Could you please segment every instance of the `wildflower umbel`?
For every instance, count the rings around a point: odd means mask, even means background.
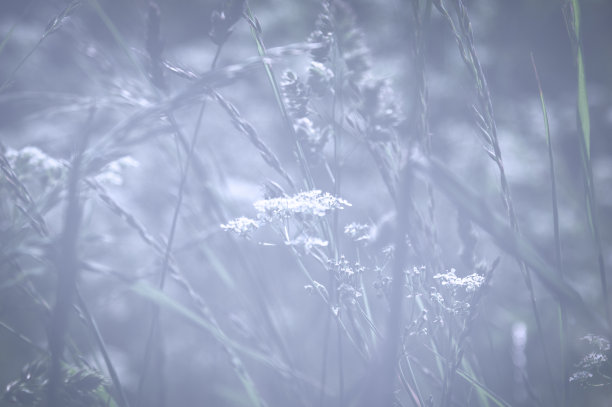
[[[361,224],[353,222],[344,226],[344,234],[356,242],[363,241],[369,241],[371,238],[371,228],[369,225]]]
[[[257,219],[252,219],[245,217],[240,217],[230,221],[226,224],[220,226],[225,230],[229,230],[242,235],[246,235],[264,224],[272,222],[276,220],[284,220],[297,216],[302,219],[309,218],[323,217],[333,210],[342,209],[352,205],[344,199],[335,197],[328,193],[324,193],[319,190],[312,190],[298,193],[292,196],[283,196],[260,200],[257,201],[253,204],[257,212]],[[316,241],[310,240],[309,245],[310,249],[315,246],[326,246],[323,241]]]
[[[225,230],[229,230],[234,232],[242,236],[248,235],[251,232],[259,227],[259,222],[255,220],[245,217],[240,217],[235,219],[231,220],[226,224],[222,224],[221,228]]]
[[[329,242],[316,237],[309,236],[305,235],[299,235],[296,239],[290,240],[285,242],[286,245],[291,246],[296,246],[303,247],[305,252],[309,253],[316,247],[324,247],[328,246]]]
[[[473,292],[481,286],[485,281],[485,277],[476,273],[471,274],[465,277],[456,277],[456,271],[453,267],[451,270],[446,273],[442,274],[437,274],[433,277],[440,280],[442,285],[449,285],[455,287],[461,287],[465,288],[466,292]]]
[[[351,204],[343,199],[335,197],[328,193],[324,193],[319,190],[312,190],[299,193],[290,197],[281,197],[255,201],[254,206],[258,214],[258,218],[266,220],[288,218],[297,215],[316,217],[321,217],[335,209],[343,209]]]
[[[610,350],[610,343],[606,338],[596,335],[590,334],[580,338],[588,343],[590,347],[596,349],[587,353],[576,366],[577,370],[569,377],[569,381],[578,383],[584,385],[590,385],[597,386],[610,384],[610,377],[604,373],[609,367],[609,361],[608,354]]]

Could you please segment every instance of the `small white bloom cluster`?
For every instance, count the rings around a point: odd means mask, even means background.
[[[589,372],[585,371],[577,371],[570,376],[569,381],[572,382],[584,382],[592,378],[593,374]]]
[[[311,191],[301,192],[293,196],[288,196],[259,200],[253,204],[257,212],[257,219],[252,219],[245,217],[240,217],[220,226],[222,229],[232,231],[241,235],[247,235],[254,230],[265,224],[278,220],[284,220],[295,216],[308,217],[322,217],[331,211],[337,209],[343,209],[351,204],[343,199],[335,197],[328,193],[324,193],[319,190],[313,190]],[[311,250],[314,246],[325,246],[329,243],[320,239],[307,236],[302,236],[293,241],[286,242],[289,244],[298,244],[303,245],[307,251]]]
[[[606,355],[602,353],[598,352],[590,352],[584,356],[579,365],[583,368],[587,369],[596,368],[604,363],[608,360]]]
[[[11,165],[15,166],[22,165],[27,165],[41,170],[47,172],[59,172],[64,168],[64,164],[59,160],[53,158],[45,153],[37,147],[32,146],[28,146],[21,149],[22,150],[7,149],[5,156]]]
[[[125,156],[118,159],[107,164],[98,175],[95,176],[96,181],[101,183],[105,183],[117,186],[123,185],[124,180],[122,176],[123,171],[128,168],[136,168],[141,164],[130,156]]]
[[[610,342],[605,338],[597,335],[589,334],[581,338],[583,340],[596,347],[601,351],[605,352],[610,350]]]
[[[305,235],[299,235],[296,239],[284,242],[286,245],[297,246],[303,247],[306,253],[310,253],[314,247],[325,247],[328,245],[328,241],[323,240],[319,238]]]
[[[485,277],[476,273],[471,274],[465,277],[457,277],[455,268],[451,268],[451,270],[446,273],[442,274],[436,274],[433,279],[439,279],[442,285],[449,285],[455,287],[462,287],[468,292],[473,292],[483,284],[485,280]]]
[[[589,334],[581,338],[597,349],[598,350],[587,353],[576,366],[579,369],[569,377],[569,382],[575,382],[585,383],[594,377],[594,372],[599,372],[601,366],[608,362],[608,358],[606,354],[610,349],[610,343],[606,338],[596,335]]]
[[[351,204],[341,198],[337,198],[328,193],[323,193],[319,190],[312,190],[299,193],[290,197],[281,197],[255,201],[254,206],[258,213],[258,218],[268,220],[287,218],[297,215],[322,217],[332,210],[337,209],[343,209],[347,206],[351,206]]]
[[[42,193],[49,191],[52,186],[59,182],[66,173],[69,165],[63,160],[56,159],[50,156],[37,147],[32,146],[28,146],[18,150],[9,148],[5,151],[4,156],[17,175],[21,182],[27,185],[31,193],[35,194]]]
[[[370,234],[370,229],[371,229],[369,225],[361,224],[354,222],[344,226],[344,234],[348,236],[351,239],[356,242],[363,241],[369,241],[371,237]]]
[[[258,221],[245,217],[241,217],[231,220],[226,224],[222,224],[221,227],[222,229],[236,233],[242,236],[246,236],[251,232],[259,227],[260,223]]]
[[[346,259],[344,255],[339,257],[338,261],[329,261],[330,270],[334,271],[334,272],[339,280],[342,280],[350,278],[356,274],[363,273],[365,269],[358,261],[353,264]]]

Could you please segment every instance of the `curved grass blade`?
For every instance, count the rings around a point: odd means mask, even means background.
[[[543,92],[534,57],[532,52],[531,59],[538,88],[545,130],[549,162],[549,169],[551,176],[551,188],[553,216],[553,223],[555,247],[555,265],[563,279],[564,274],[561,256],[561,251],[559,225],[558,202],[554,161],[548,116]],[[566,405],[568,399],[569,383],[567,379],[570,375],[569,367],[567,363],[567,311],[565,306],[562,302],[559,306],[559,319],[561,354],[563,369],[563,373],[564,393],[562,399],[563,405]]]
[[[231,362],[253,406],[266,406],[266,404],[259,394],[255,385],[239,358],[235,355],[235,351],[239,351],[249,357],[278,369],[279,367],[277,362],[271,360],[271,358],[256,351],[254,351],[230,339],[221,329],[218,325],[203,318],[194,312],[188,309],[171,298],[161,290],[145,283],[138,283],[131,286],[132,290],[139,295],[150,300],[159,306],[170,310],[180,315],[194,323],[205,330],[215,338],[225,349],[231,357]]]
[[[486,386],[462,370],[458,368],[457,374],[477,389],[481,393],[485,395],[496,405],[500,407],[512,407],[509,403],[505,401]]]
[[[580,26],[581,22],[581,14],[578,0],[572,0],[571,5],[572,17],[569,23],[571,30],[570,35],[575,46],[575,50],[577,70],[577,109],[580,133],[582,137],[580,137],[581,155],[585,180],[586,194],[586,210],[590,228],[596,247],[598,266],[602,288],[602,292],[609,329],[612,329],[612,315],[610,309],[611,305],[609,296],[603,252],[598,223],[596,209],[596,202],[590,150],[591,146],[590,122],[590,118],[586,85],[586,79],[584,61],[582,50]]]
[[[97,325],[79,291],[77,287],[76,293],[78,305],[82,313],[94,336],[96,342],[99,348],[118,396],[120,403],[119,405],[123,407],[129,407],[129,403],[122,386],[119,377],[107,351],[105,343]]]

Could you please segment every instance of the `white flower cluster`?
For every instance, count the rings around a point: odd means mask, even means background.
[[[276,220],[287,219],[297,215],[304,217],[320,217],[324,216],[331,211],[337,209],[343,209],[351,204],[343,199],[335,197],[328,193],[324,193],[319,190],[313,190],[311,191],[301,192],[293,196],[278,197],[257,201],[253,204],[257,212],[257,218],[253,219],[245,217],[240,217],[220,226],[222,229],[232,231],[241,235],[247,235],[254,230],[265,224]],[[315,246],[325,246],[329,243],[320,239],[307,236],[300,236],[296,240],[287,242],[288,245],[293,244],[303,245],[308,252]]]
[[[62,161],[53,158],[45,153],[37,147],[31,146],[27,146],[18,151],[11,148],[7,149],[5,156],[12,166],[27,165],[46,172],[60,172],[64,167]]]
[[[596,351],[592,351],[586,354],[576,366],[579,369],[569,377],[569,382],[580,382],[585,383],[594,377],[593,373],[597,373],[604,364],[608,362],[608,357],[606,354],[610,349],[610,343],[606,338],[596,335],[589,334],[581,338],[597,349]]]
[[[221,228],[225,230],[232,231],[242,236],[246,236],[261,225],[258,221],[245,217],[240,217],[235,219],[231,220],[226,224],[222,224]]]
[[[140,163],[130,156],[125,156],[118,159],[107,164],[98,175],[94,176],[97,182],[111,184],[117,186],[122,186],[124,181],[122,174],[126,168],[134,168],[139,167]]]
[[[570,376],[569,381],[572,382],[584,382],[592,378],[593,374],[589,372],[581,370],[574,373]]]
[[[371,237],[370,229],[371,229],[369,225],[361,224],[354,222],[344,226],[344,234],[356,242],[361,241],[369,241]]]
[[[587,369],[596,368],[604,363],[608,360],[606,355],[602,353],[598,352],[590,352],[584,356],[580,363],[580,367]]]
[[[589,334],[581,338],[583,340],[596,347],[601,351],[606,352],[610,350],[610,342],[605,338],[597,335]]]
[[[325,247],[328,245],[328,241],[323,240],[319,238],[305,235],[299,235],[296,239],[284,242],[286,245],[297,246],[303,247],[306,253],[310,253],[314,247]]]
[[[442,285],[449,285],[455,287],[460,287],[464,288],[468,292],[473,292],[481,286],[485,281],[485,277],[476,273],[471,274],[465,277],[457,277],[455,268],[451,268],[451,270],[446,273],[442,274],[436,274],[433,279],[439,279]]]
[[[258,214],[258,218],[268,220],[283,218],[288,218],[297,215],[322,217],[332,210],[337,209],[342,209],[347,206],[351,206],[351,204],[341,198],[337,198],[328,193],[323,193],[319,190],[312,190],[299,193],[290,197],[281,197],[255,201],[254,206]]]

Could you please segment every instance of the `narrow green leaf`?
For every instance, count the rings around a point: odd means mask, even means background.
[[[476,388],[490,399],[495,404],[500,407],[510,407],[511,405],[496,394],[486,386],[462,370],[457,370],[457,374],[465,380]]]
[[[231,351],[237,351],[255,360],[266,364],[280,370],[286,370],[270,357],[263,354],[257,351],[252,350],[232,340],[215,324],[208,321],[192,311],[177,302],[160,290],[146,283],[136,283],[131,288],[134,292],[152,301],[158,305],[176,313],[189,320],[205,330],[210,334],[221,344]],[[264,406],[266,405],[259,395],[255,385],[246,372],[243,366],[235,369],[253,405],[258,406]],[[241,362],[233,357],[232,364],[241,364]]]

